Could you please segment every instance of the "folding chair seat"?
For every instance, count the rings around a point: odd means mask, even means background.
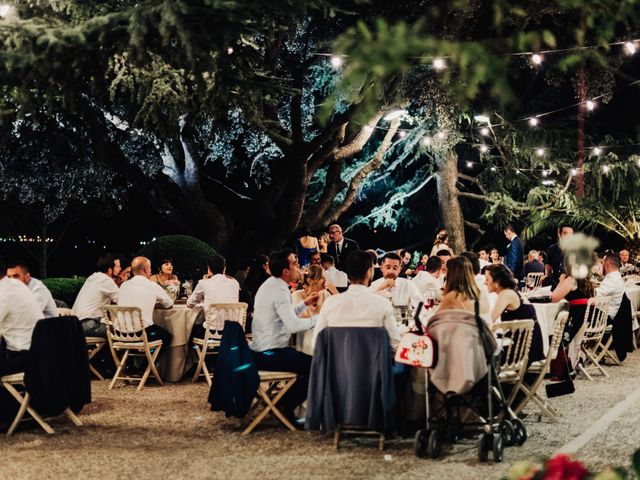
[[[291,431],[296,431],[296,429],[286,417],[282,413],[278,407],[277,404],[297,380],[297,375],[291,372],[269,371],[259,371],[260,383],[257,392],[256,398],[257,402],[254,404],[255,410],[262,404],[264,404],[264,408],[253,420],[243,432],[243,436],[253,431],[258,424],[261,423],[268,413],[271,412]]]
[[[591,381],[593,379],[589,373],[590,369],[598,371],[608,378],[609,376],[599,363],[602,357],[599,353],[604,346],[602,342],[607,328],[609,299],[606,297],[596,297],[588,299],[584,322],[582,327],[578,334],[580,345],[580,350],[584,357],[584,361],[578,364],[578,369],[582,373]]]
[[[248,304],[240,302],[238,303],[216,303],[207,305],[205,309],[205,320],[203,324],[205,330],[205,334],[204,338],[193,338],[194,348],[198,357],[198,361],[192,381],[193,384],[203,375],[208,385],[212,386],[212,372],[210,372],[206,364],[206,357],[212,355],[216,355],[221,342],[223,328],[226,320],[236,321],[242,326],[243,332],[245,328]]]
[[[141,309],[137,307],[107,306],[104,309],[107,322],[107,338],[115,364],[117,368],[109,387],[110,391],[118,380],[139,382],[136,391],[141,391],[151,373],[161,386],[163,383],[155,365],[162,346],[162,340],[149,341],[143,326]],[[146,359],[147,366],[142,376],[125,373],[121,375],[125,369],[128,357],[137,357]],[[124,352],[120,358],[120,352]]]
[[[549,372],[551,363],[556,357],[562,340],[564,329],[569,317],[569,312],[563,311],[556,316],[554,327],[546,359],[532,362],[525,372],[538,375],[530,386],[523,380],[520,387],[526,397],[515,409],[516,414],[523,410],[529,401],[533,401],[538,407],[542,413],[550,418],[554,421],[559,421],[559,413],[549,405],[547,400],[543,399],[537,392],[538,388],[542,385],[545,377]]]
[[[507,405],[511,406],[521,386],[527,367],[528,357],[532,342],[534,322],[533,320],[516,320],[496,323],[492,327],[492,331],[496,334],[501,334],[501,340],[498,340],[498,344],[502,346],[503,353],[502,353],[500,370],[498,374],[498,379],[500,383],[514,385],[507,401]]]

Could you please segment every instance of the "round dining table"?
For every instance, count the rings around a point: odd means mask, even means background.
[[[162,354],[160,364],[159,372],[164,381],[171,382],[177,382],[183,379],[186,373],[193,364],[193,360],[189,354],[189,339],[194,325],[204,321],[204,309],[200,307],[189,308],[184,304],[175,304],[172,308],[166,309],[158,309],[154,310],[153,319],[154,324],[158,325],[168,331],[172,336],[171,343],[167,351]]]

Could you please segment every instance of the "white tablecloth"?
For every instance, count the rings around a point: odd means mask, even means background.
[[[546,355],[549,347],[549,337],[552,335],[556,316],[561,309],[563,305],[567,303],[566,301],[555,303],[533,303],[536,313],[537,320],[540,326],[543,339],[543,350]]]
[[[625,291],[630,301],[632,310],[632,316],[633,330],[637,330],[640,326],[636,317],[635,319],[635,313],[640,311],[640,286],[634,286],[627,287]]]

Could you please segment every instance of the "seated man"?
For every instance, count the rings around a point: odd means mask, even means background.
[[[383,257],[383,262],[381,266],[383,277],[377,280],[371,284],[370,290],[390,300],[394,306],[411,306],[414,310],[423,299],[422,295],[415,284],[405,278],[398,278],[401,271],[401,258],[396,253],[390,252]]]
[[[537,250],[531,250],[528,254],[528,259],[524,266],[524,272],[525,276],[531,273],[544,273],[544,265],[539,259],[539,255]]]
[[[151,264],[150,260],[145,257],[140,256],[133,259],[131,266],[133,277],[122,284],[118,298],[118,306],[140,307],[142,314],[143,327],[147,334],[149,341],[162,340],[162,348],[160,355],[166,352],[171,340],[171,334],[160,326],[153,324],[153,311],[155,307],[164,308],[171,308],[173,305],[173,301],[168,294],[160,285],[149,280],[152,275]]]
[[[442,260],[437,256],[433,256],[428,258],[425,268],[425,270],[418,271],[417,274],[412,281],[416,286],[424,298],[431,294],[432,294],[435,301],[440,301],[442,292],[442,284],[440,280],[442,263]]]
[[[99,258],[97,264],[97,271],[90,275],[84,283],[77,296],[72,308],[75,314],[80,320],[86,336],[101,337],[106,339],[106,326],[100,321],[103,317],[103,307],[112,303],[117,303],[119,292],[115,279],[120,272],[120,260],[110,255],[106,255]]]
[[[389,335],[392,350],[395,351],[399,344],[401,337],[391,304],[381,296],[376,294],[368,289],[373,272],[373,263],[369,253],[360,250],[356,250],[350,254],[347,260],[346,267],[350,285],[344,294],[329,297],[323,304],[314,332],[313,344],[314,345],[319,332],[328,327],[384,327]]]
[[[271,254],[269,258],[269,267],[272,275],[260,287],[256,293],[252,328],[253,338],[251,348],[254,352],[254,359],[258,370],[295,372],[299,377],[294,385],[285,395],[279,404],[287,418],[295,420],[294,409],[306,399],[311,361],[311,357],[288,346],[292,333],[302,332],[313,328],[316,322],[316,317],[300,318],[299,316],[308,306],[317,304],[318,294],[313,292],[301,303],[294,306],[288,283],[301,281],[302,275],[297,259],[291,250],[285,249]]]
[[[347,274],[337,269],[334,265],[335,260],[331,255],[327,254],[321,254],[321,264],[324,271],[324,276],[326,281],[330,282],[337,288],[342,289],[346,289],[348,283]]]
[[[199,281],[195,289],[188,299],[187,304],[188,307],[193,307],[197,304],[202,302],[206,305],[213,303],[238,303],[240,286],[238,281],[232,277],[226,275],[226,262],[225,258],[219,255],[215,255],[208,259],[208,274],[205,279]]]
[[[441,270],[441,276],[438,278],[441,280],[441,284],[444,286],[445,281],[447,272],[447,261],[451,258],[451,254],[449,250],[444,249],[437,251],[436,255],[440,258],[442,263]]]
[[[42,281],[30,276],[29,266],[24,261],[18,260],[17,261],[9,262],[7,266],[7,277],[23,282],[31,291],[37,302],[40,309],[43,313],[43,318],[58,317],[58,312],[55,302],[51,293]]]
[[[608,315],[610,319],[615,318],[621,305],[624,294],[625,282],[621,275],[620,271],[621,262],[618,254],[613,253],[605,256],[603,263],[603,270],[604,278],[599,287],[595,288],[595,297],[609,297]]]
[[[24,371],[28,362],[28,352],[30,348],[32,335],[36,322],[43,317],[43,313],[30,289],[22,283],[6,276],[6,266],[4,259],[0,256],[0,336],[6,344],[6,349],[0,349],[0,376]]]

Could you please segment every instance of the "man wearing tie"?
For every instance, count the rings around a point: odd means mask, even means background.
[[[359,250],[359,244],[353,240],[344,237],[340,226],[336,224],[329,226],[329,234],[333,241],[327,246],[327,253],[333,257],[335,261],[335,265],[337,269],[344,272],[346,268],[346,260],[349,254],[354,251]]]
[[[514,225],[507,225],[504,230],[505,237],[510,241],[510,243],[507,248],[504,263],[511,271],[516,279],[521,280],[524,276],[524,249],[523,244],[517,235],[513,226]]]

